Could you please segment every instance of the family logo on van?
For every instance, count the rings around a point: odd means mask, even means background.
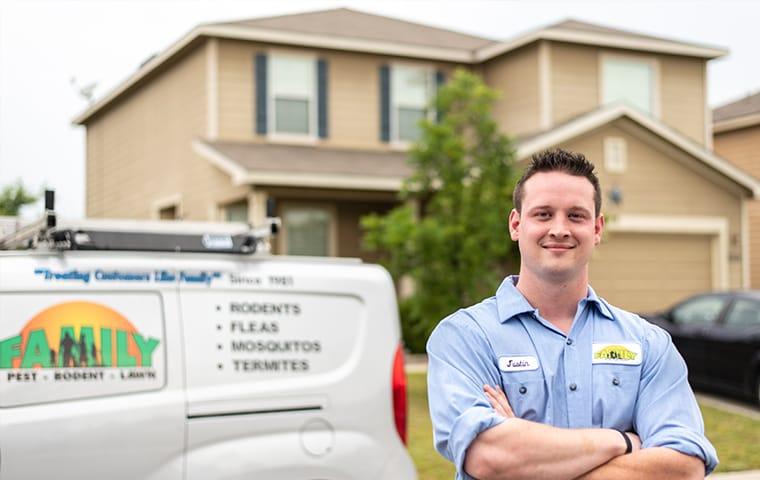
[[[132,323],[118,312],[102,304],[84,301],[77,301],[57,304],[40,312],[23,327],[19,334],[0,340],[0,369],[99,367],[152,367],[153,356],[160,342],[157,338],[147,337],[138,332]]]

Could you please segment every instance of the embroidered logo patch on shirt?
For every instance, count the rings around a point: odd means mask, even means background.
[[[503,356],[498,358],[499,369],[504,372],[522,371],[533,370],[537,370],[539,367],[538,359],[534,356]]]
[[[641,345],[637,343],[593,343],[592,353],[592,364],[616,364],[639,365],[641,362]]]

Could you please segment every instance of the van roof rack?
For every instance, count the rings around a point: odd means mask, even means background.
[[[269,251],[269,239],[278,232],[281,224],[279,218],[268,217],[265,225],[255,229],[244,223],[221,223],[203,222],[88,219],[74,221],[58,220],[54,211],[54,191],[45,191],[45,212],[44,217],[15,232],[0,238],[0,250],[25,249],[143,251],[162,252],[192,252],[246,254]],[[268,205],[268,213],[274,209],[274,205]]]

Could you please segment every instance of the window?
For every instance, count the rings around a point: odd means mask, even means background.
[[[418,123],[429,116],[431,112],[429,106],[434,90],[434,83],[433,72],[429,69],[424,67],[394,66],[391,70],[391,85],[393,140],[401,142],[412,142],[419,139],[421,132]]]
[[[642,111],[656,116],[657,112],[655,99],[656,77],[656,64],[652,61],[614,56],[616,57],[604,57],[602,61],[602,104],[622,101]]]
[[[676,307],[672,313],[672,317],[675,322],[682,325],[708,325],[714,323],[723,309],[727,302],[727,298],[720,296],[706,296],[690,300]]]
[[[223,207],[224,215],[224,220],[230,222],[239,222],[248,223],[248,200],[242,200],[227,205]]]
[[[270,78],[271,92],[270,102],[271,108],[271,123],[269,131],[278,134],[303,135],[314,135],[315,129],[316,103],[315,99],[316,89],[316,65],[313,58],[284,55],[272,55],[271,60]]]
[[[751,300],[737,299],[726,317],[725,324],[729,327],[738,327],[755,326],[760,325],[760,303]]]
[[[178,219],[177,207],[176,205],[173,205],[162,208],[160,208],[158,214],[160,220],[173,220]]]
[[[604,164],[607,171],[611,173],[624,173],[627,166],[627,148],[625,139],[617,137],[606,137],[604,140]]]
[[[332,252],[333,232],[332,233],[333,219],[332,212],[327,208],[311,206],[300,206],[284,208],[283,223],[283,229],[284,249],[286,254],[293,255],[330,256]]]

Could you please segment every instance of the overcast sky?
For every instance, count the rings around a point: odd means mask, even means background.
[[[46,185],[56,190],[58,211],[65,217],[84,216],[85,128],[72,126],[70,121],[88,105],[71,82],[84,87],[96,81],[95,98],[101,97],[121,82],[149,56],[168,47],[199,23],[283,14],[343,6],[497,39],[508,39],[526,31],[567,18],[573,18],[664,37],[726,47],[731,54],[709,64],[709,100],[712,107],[744,96],[760,88],[760,2],[748,1],[467,1],[265,0],[261,1],[209,0],[110,0],[84,1],[0,0],[0,188],[20,178],[27,187],[36,191]],[[24,210],[25,217],[40,215],[40,205]]]

